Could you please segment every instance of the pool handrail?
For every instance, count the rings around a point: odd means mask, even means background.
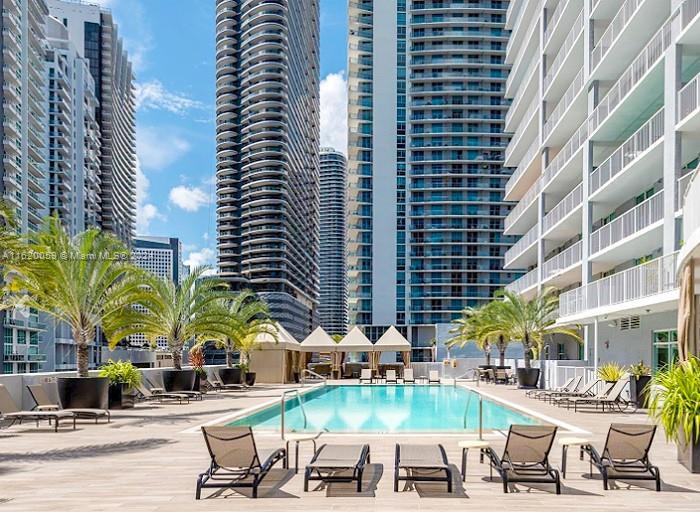
[[[284,391],[281,396],[281,413],[280,417],[281,427],[281,436],[284,441],[285,437],[285,410],[286,396],[289,394],[294,394],[299,402],[304,422],[304,428],[306,428],[308,424],[307,416],[304,408],[302,398],[301,400],[301,395],[297,389],[293,389]]]
[[[479,369],[477,368],[470,368],[463,374],[454,378],[453,381],[453,386],[456,388],[458,381],[468,380],[468,376],[471,372],[473,382],[476,381],[476,386],[479,387],[480,378]]]
[[[480,441],[483,440],[483,397],[481,393],[476,391],[472,391],[468,397],[463,417],[463,427],[466,431],[468,421],[467,419],[470,405],[473,394],[477,394],[479,398],[478,415],[478,438]]]
[[[325,384],[327,380],[327,378],[309,369],[305,369],[302,371],[301,382],[301,387],[303,387],[306,381],[306,377],[307,375],[312,376],[316,379],[320,380]]]

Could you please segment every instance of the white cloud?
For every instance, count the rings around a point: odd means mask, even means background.
[[[205,191],[198,187],[189,187],[181,185],[175,187],[170,190],[169,197],[170,201],[182,209],[191,212],[197,211],[203,206],[209,204],[209,197]]]
[[[166,130],[159,130],[152,127],[137,126],[137,138],[136,143],[138,156],[144,169],[157,170],[161,170],[169,166],[183,156],[190,150],[191,146],[189,142],[181,137]]]
[[[329,146],[347,154],[347,83],[343,71],[329,74],[320,82],[320,140],[321,146]]]
[[[136,197],[137,207],[136,228],[137,234],[148,234],[151,222],[156,219],[163,221],[167,219],[161,214],[155,205],[147,202],[148,198],[148,191],[150,184],[149,180],[142,171],[139,159],[137,157],[136,174]]]
[[[211,248],[205,247],[198,251],[191,251],[187,256],[184,261],[184,263],[192,268],[199,266],[206,265],[214,265],[216,262],[216,252]]]
[[[165,110],[169,112],[181,115],[192,109],[203,109],[206,107],[200,102],[184,95],[168,91],[159,80],[155,79],[144,83],[135,83],[135,94],[136,108],[144,110]]]

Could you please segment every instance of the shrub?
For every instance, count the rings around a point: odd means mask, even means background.
[[[612,362],[599,366],[598,371],[598,377],[604,381],[609,382],[616,382],[622,379],[625,375],[625,371],[623,367],[616,363]]]
[[[107,364],[100,367],[100,376],[109,378],[111,384],[124,384],[129,388],[133,388],[137,386],[141,383],[141,371],[129,361],[114,361],[110,359]]]

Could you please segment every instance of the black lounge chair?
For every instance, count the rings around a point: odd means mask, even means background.
[[[36,409],[40,411],[56,411],[60,410],[64,411],[71,412],[79,419],[94,419],[97,424],[99,419],[103,417],[107,419],[108,424],[111,420],[111,416],[109,411],[105,409],[89,408],[77,408],[61,409],[59,405],[52,402],[42,384],[27,385],[29,392],[36,404]]]
[[[655,481],[657,492],[661,490],[660,470],[649,461],[649,453],[656,429],[656,425],[623,424],[612,423],[606,439],[605,447],[600,455],[591,444],[583,448],[589,453],[591,466],[591,477],[593,465],[599,470],[602,476],[604,490],[608,490],[609,480],[642,480]]]
[[[423,445],[397,444],[395,454],[394,483],[394,492],[398,492],[399,481],[418,482],[447,482],[447,493],[452,493],[452,472],[444,448],[441,444],[433,445]],[[401,474],[401,470],[405,471],[405,476]]]
[[[143,400],[150,401],[158,401],[162,403],[165,400],[178,401],[180,405],[184,402],[189,404],[190,398],[186,394],[174,393],[152,393],[150,389],[146,388],[143,384],[139,384],[136,388],[138,392],[141,396]]]
[[[242,384],[224,384],[220,377],[216,371],[212,371],[211,375],[212,379],[210,381],[212,385],[216,391],[229,390],[238,390],[242,389]]]
[[[10,427],[16,423],[21,424],[23,420],[35,420],[38,428],[40,420],[47,420],[50,424],[53,422],[55,432],[58,432],[59,421],[67,419],[72,421],[74,430],[76,427],[76,417],[73,412],[67,411],[55,410],[51,411],[47,410],[23,411],[17,406],[9,392],[3,384],[0,384],[0,419],[10,421]]]
[[[502,458],[498,456],[492,448],[487,448],[486,453],[490,460],[491,469],[495,469],[500,474],[503,484],[504,493],[508,493],[508,487],[510,483],[554,483],[556,487],[556,494],[561,494],[560,473],[550,465],[548,458],[557,430],[557,426],[511,425]]]
[[[257,498],[259,485],[274,465],[281,460],[285,461],[285,468],[287,455],[285,449],[277,449],[263,462],[257,450],[252,430],[249,426],[244,427],[210,426],[201,428],[212,461],[208,470],[198,476],[196,491],[196,499],[200,499],[202,488],[252,488],[252,497]]]
[[[204,396],[203,392],[192,390],[180,390],[176,391],[172,391],[171,393],[183,394],[189,397],[194,400],[203,400]],[[162,384],[159,387],[157,384],[147,379],[146,380],[150,386],[150,389],[153,394],[159,394],[167,392]]]
[[[368,444],[360,445],[338,445],[324,444],[315,452],[311,461],[306,467],[304,477],[304,491],[308,492],[308,481],[339,482],[357,482],[357,493],[362,491],[362,478],[365,465],[370,462],[370,449]]]

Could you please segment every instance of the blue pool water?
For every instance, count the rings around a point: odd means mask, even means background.
[[[461,387],[429,385],[404,386],[400,385],[328,385],[302,395],[303,408],[306,413],[306,422],[297,398],[290,396],[285,407],[285,431],[313,432],[325,429],[332,432],[461,432],[478,430],[478,395]],[[485,430],[506,429],[512,424],[532,424],[537,423],[533,418],[508,408],[498,403],[483,399],[483,424]],[[233,426],[248,425],[261,430],[280,430],[281,405],[275,404],[267,408],[230,423]],[[466,427],[464,418],[467,405]]]

